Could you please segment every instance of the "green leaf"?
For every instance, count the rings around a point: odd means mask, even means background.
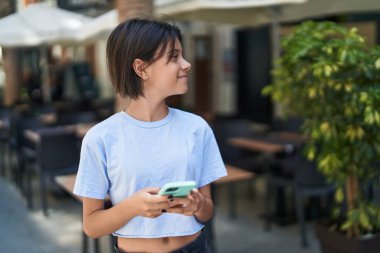
[[[372,228],[372,227],[370,223],[369,219],[365,211],[360,211],[359,218],[360,224],[363,228],[367,230],[371,230]]]
[[[377,59],[376,59],[375,63],[375,67],[376,69],[380,69],[380,58],[379,58]]]
[[[340,229],[343,231],[346,231],[352,227],[353,226],[353,222],[351,220],[347,220],[341,225]]]
[[[344,197],[343,189],[342,188],[338,188],[335,193],[335,201],[340,204],[343,203]]]

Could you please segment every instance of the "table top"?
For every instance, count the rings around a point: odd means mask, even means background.
[[[226,164],[227,173],[228,175],[219,179],[214,182],[216,184],[220,184],[236,182],[252,179],[255,177],[255,173],[230,165]]]
[[[264,136],[248,137],[238,137],[228,138],[227,142],[231,145],[235,147],[241,148],[257,152],[269,153],[274,154],[283,152],[289,149],[293,149],[294,146],[298,146],[302,144],[307,139],[300,134],[289,132],[274,132]]]
[[[247,171],[231,165],[226,165],[227,173],[228,175],[222,178],[221,178],[214,182],[216,184],[230,183],[235,182],[246,180],[254,178],[255,174],[252,172]],[[64,190],[70,194],[76,199],[79,201],[82,201],[82,198],[79,196],[74,194],[73,191],[75,183],[76,178],[77,174],[68,174],[66,175],[60,175],[55,177],[55,180],[58,185]],[[109,196],[107,196],[106,200],[109,200]]]
[[[81,123],[77,124],[64,126],[70,128],[74,128],[74,129],[76,133],[77,137],[82,139],[91,127],[92,127],[97,123]],[[28,129],[26,130],[24,130],[23,135],[29,140],[34,143],[36,143],[40,142],[40,136],[38,130],[39,129],[32,129],[34,130]]]
[[[75,183],[76,178],[76,174],[67,174],[69,175],[64,175],[56,176],[55,179],[56,183],[64,190],[74,197],[76,199],[80,201],[82,201],[82,198],[79,196],[74,194],[73,191]]]
[[[55,180],[56,182],[60,187],[71,195],[76,199],[81,202],[82,202],[82,197],[74,194],[73,192],[76,178],[77,175],[75,174],[69,174],[65,175],[60,175],[55,177]],[[111,201],[109,195],[107,195],[105,201],[105,202],[109,202]]]
[[[280,144],[278,144],[268,143],[263,141],[238,137],[233,137],[235,138],[230,138],[228,139],[228,143],[236,147],[246,149],[253,151],[263,152],[268,153],[278,153],[284,151],[284,147]]]

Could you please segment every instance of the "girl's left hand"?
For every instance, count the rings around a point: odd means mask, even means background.
[[[189,216],[192,216],[197,212],[202,209],[205,199],[203,195],[196,189],[193,189],[191,193],[191,194],[184,198],[174,198],[172,202],[171,207],[166,211],[169,213],[177,213]]]

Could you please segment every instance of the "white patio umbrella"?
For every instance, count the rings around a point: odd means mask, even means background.
[[[0,46],[5,47],[17,47],[40,46],[41,50],[41,56],[42,84],[43,96],[45,101],[50,101],[50,95],[49,78],[46,51],[46,45],[53,44],[74,43],[75,41],[76,31],[87,22],[91,21],[91,18],[42,3],[37,3],[35,4],[31,4],[26,8],[0,19]]]
[[[92,42],[98,39],[107,38],[113,29],[119,24],[118,15],[117,11],[114,9],[107,12],[95,18],[90,21],[85,23],[81,28],[76,31],[75,39],[79,42]]]
[[[91,20],[91,18],[72,12],[68,11],[42,3],[37,3],[35,4],[31,4],[26,8],[0,19],[0,46],[7,47],[37,46],[44,44],[52,44],[69,42],[75,40],[76,31],[82,27],[87,22]]]

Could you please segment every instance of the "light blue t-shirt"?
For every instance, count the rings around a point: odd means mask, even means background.
[[[108,193],[114,206],[143,188],[150,187],[161,187],[166,183],[170,182],[192,180],[196,181],[199,188],[227,175],[213,132],[207,123],[201,117],[176,109],[170,108],[167,116],[161,120],[152,122],[140,121],[123,112],[117,113],[92,128],[86,135],[82,144],[80,163],[74,190],[75,195],[103,200]],[[165,213],[156,218],[147,218],[139,216],[134,217],[125,225],[113,233],[115,236],[135,238],[150,238],[191,235],[199,231],[204,226],[192,216],[187,216],[179,214]]]

